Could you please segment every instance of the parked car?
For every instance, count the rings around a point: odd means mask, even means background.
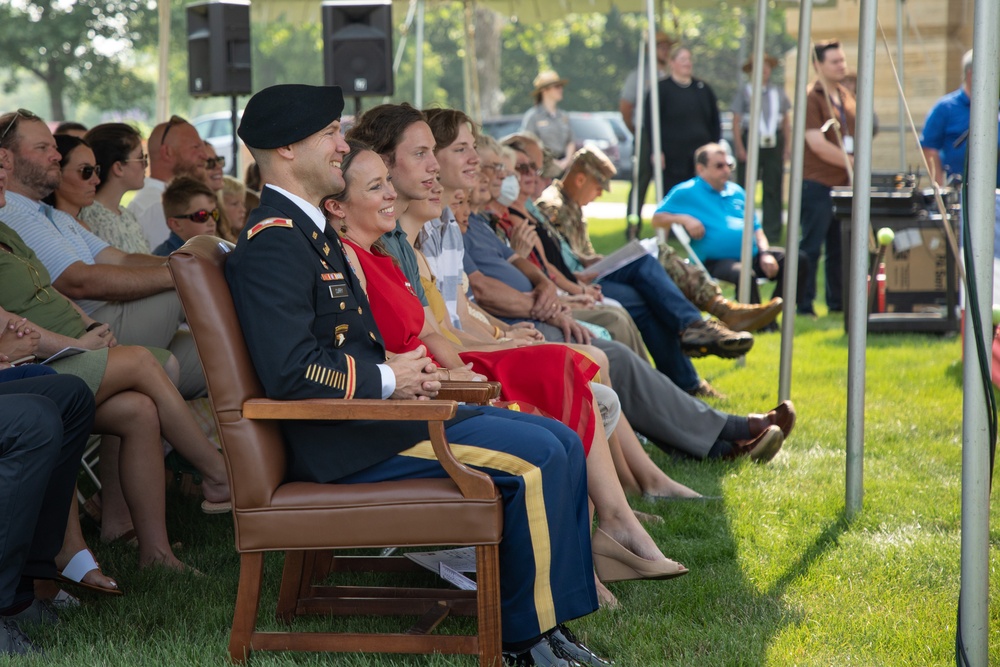
[[[635,144],[633,135],[623,120],[619,111],[601,111],[593,114],[609,121],[618,140],[619,154],[619,160],[615,161],[617,172],[616,178],[624,180],[632,180],[632,158]]]
[[[508,114],[485,119],[482,124],[482,131],[498,140],[518,131],[520,127],[523,114]]]
[[[597,147],[607,155],[617,166],[621,159],[618,139],[611,122],[595,113],[583,112],[568,112],[577,150],[585,145]],[[521,125],[523,114],[510,114],[486,119],[482,123],[483,131],[498,140],[518,131]]]

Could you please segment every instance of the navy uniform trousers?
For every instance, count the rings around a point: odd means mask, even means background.
[[[48,374],[46,367],[30,366],[0,371],[0,610],[29,601],[33,598],[32,578],[54,579],[56,575],[54,559],[62,545],[69,508],[81,457],[93,423],[94,399],[86,384],[76,376]]]
[[[458,460],[490,475],[502,495],[504,507],[503,538],[500,545],[500,562],[503,641],[510,643],[528,640],[560,623],[594,612],[598,606],[594,583],[584,453],[579,439],[571,429],[554,420],[502,409],[476,408],[484,413],[447,427],[447,437]],[[424,441],[391,458],[341,479],[337,483],[355,483],[405,479],[446,477],[446,473],[434,457],[430,443]]]

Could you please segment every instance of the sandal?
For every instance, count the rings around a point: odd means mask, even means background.
[[[224,514],[230,513],[232,510],[232,504],[231,500],[218,502],[214,502],[207,500],[203,500],[200,507],[202,512],[209,515]]]
[[[117,583],[112,579],[110,580],[113,587],[109,588],[84,581],[85,576],[91,572],[96,571],[103,574],[91,551],[87,549],[83,549],[74,555],[58,575],[57,579],[61,582],[75,585],[91,591],[109,595],[122,595],[122,591],[118,587]]]

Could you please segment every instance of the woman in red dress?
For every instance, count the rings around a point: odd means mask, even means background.
[[[324,199],[324,213],[341,234],[346,255],[368,296],[373,315],[389,351],[397,354],[424,346],[453,379],[498,379],[504,386],[503,399],[529,402],[543,412],[588,435],[588,486],[601,526],[595,538],[595,563],[604,580],[671,578],[688,572],[684,566],[665,557],[632,513],[616,475],[603,425],[588,384],[599,368],[592,360],[562,345],[541,345],[489,352],[459,352],[424,316],[423,307],[395,260],[381,250],[379,237],[396,227],[395,193],[381,157],[356,143],[341,164],[347,186],[344,192]]]

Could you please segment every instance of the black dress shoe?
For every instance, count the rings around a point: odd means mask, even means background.
[[[615,663],[600,657],[580,642],[566,626],[558,626],[548,637],[549,643],[557,653],[569,658],[586,667],[609,667]]]
[[[506,667],[530,667],[534,666],[545,667],[582,667],[580,663],[573,659],[566,657],[550,642],[548,637],[542,637],[538,642],[526,650],[517,653],[509,652],[503,652],[503,662]]]

